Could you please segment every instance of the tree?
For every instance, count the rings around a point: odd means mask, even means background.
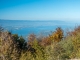
[[[32,45],[33,41],[36,39],[36,35],[34,34],[30,34],[28,37],[28,45]]]
[[[18,36],[18,34],[13,34],[13,36],[15,40],[18,45],[18,47],[22,50],[24,46],[25,42],[24,38],[22,36]]]
[[[64,35],[63,36],[63,31],[59,26],[54,33],[51,33],[53,34],[49,36],[51,40],[54,40],[54,42],[58,42],[61,41]]]
[[[19,59],[19,55],[20,51],[18,50],[18,46],[16,42],[17,41],[15,41],[13,36],[7,32],[2,32],[0,38],[0,57],[2,57],[2,60],[18,60]]]

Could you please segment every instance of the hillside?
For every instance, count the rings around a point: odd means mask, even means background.
[[[36,37],[36,36],[35,34],[31,34],[28,36],[28,40],[26,43],[26,41],[22,36],[18,36],[18,34],[13,34],[8,31],[7,32],[2,29],[4,28],[0,27],[0,60],[59,60],[74,59],[80,59],[80,27],[79,25],[76,29],[75,27],[73,31],[68,31],[66,34],[66,36],[64,36],[64,32],[63,31],[60,27],[56,28],[56,30],[49,35],[45,37],[44,36]]]

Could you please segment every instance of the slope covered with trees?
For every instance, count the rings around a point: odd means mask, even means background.
[[[22,36],[18,36],[18,34],[13,34],[8,31],[7,32],[5,31],[4,30],[1,26],[0,29],[0,60],[59,60],[74,59],[80,59],[80,26],[76,27],[78,28],[74,28],[74,30],[70,31],[69,30],[66,34],[66,36],[64,36],[65,31],[64,33],[63,30],[59,27],[53,32],[47,36],[44,36],[38,37],[34,34],[30,34],[28,37],[28,41],[26,43],[26,41]]]

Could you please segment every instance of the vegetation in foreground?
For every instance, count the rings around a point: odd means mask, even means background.
[[[63,30],[59,27],[53,32],[51,32],[53,33],[49,35],[44,37],[45,36],[36,37],[36,35],[34,34],[30,34],[28,38],[28,39],[27,43],[22,36],[18,36],[17,34],[13,34],[9,32],[5,32],[1,26],[0,29],[0,60],[60,60],[75,59],[80,59],[80,26],[79,26],[72,31],[70,31],[66,32],[65,37],[64,35],[65,31],[63,34]]]

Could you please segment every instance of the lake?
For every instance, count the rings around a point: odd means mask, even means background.
[[[47,21],[43,20],[38,20],[40,21],[36,20],[0,20],[0,24],[4,29],[9,31],[13,33],[14,34],[18,34],[20,37],[21,35],[25,37],[26,36],[27,36],[32,33],[37,34],[35,35],[43,34],[47,35],[52,31],[54,31],[57,27],[61,27],[62,29],[66,31],[68,29],[72,29],[76,26],[76,23],[73,23],[59,20],[45,20]],[[78,23],[77,23],[78,26],[80,24]]]

